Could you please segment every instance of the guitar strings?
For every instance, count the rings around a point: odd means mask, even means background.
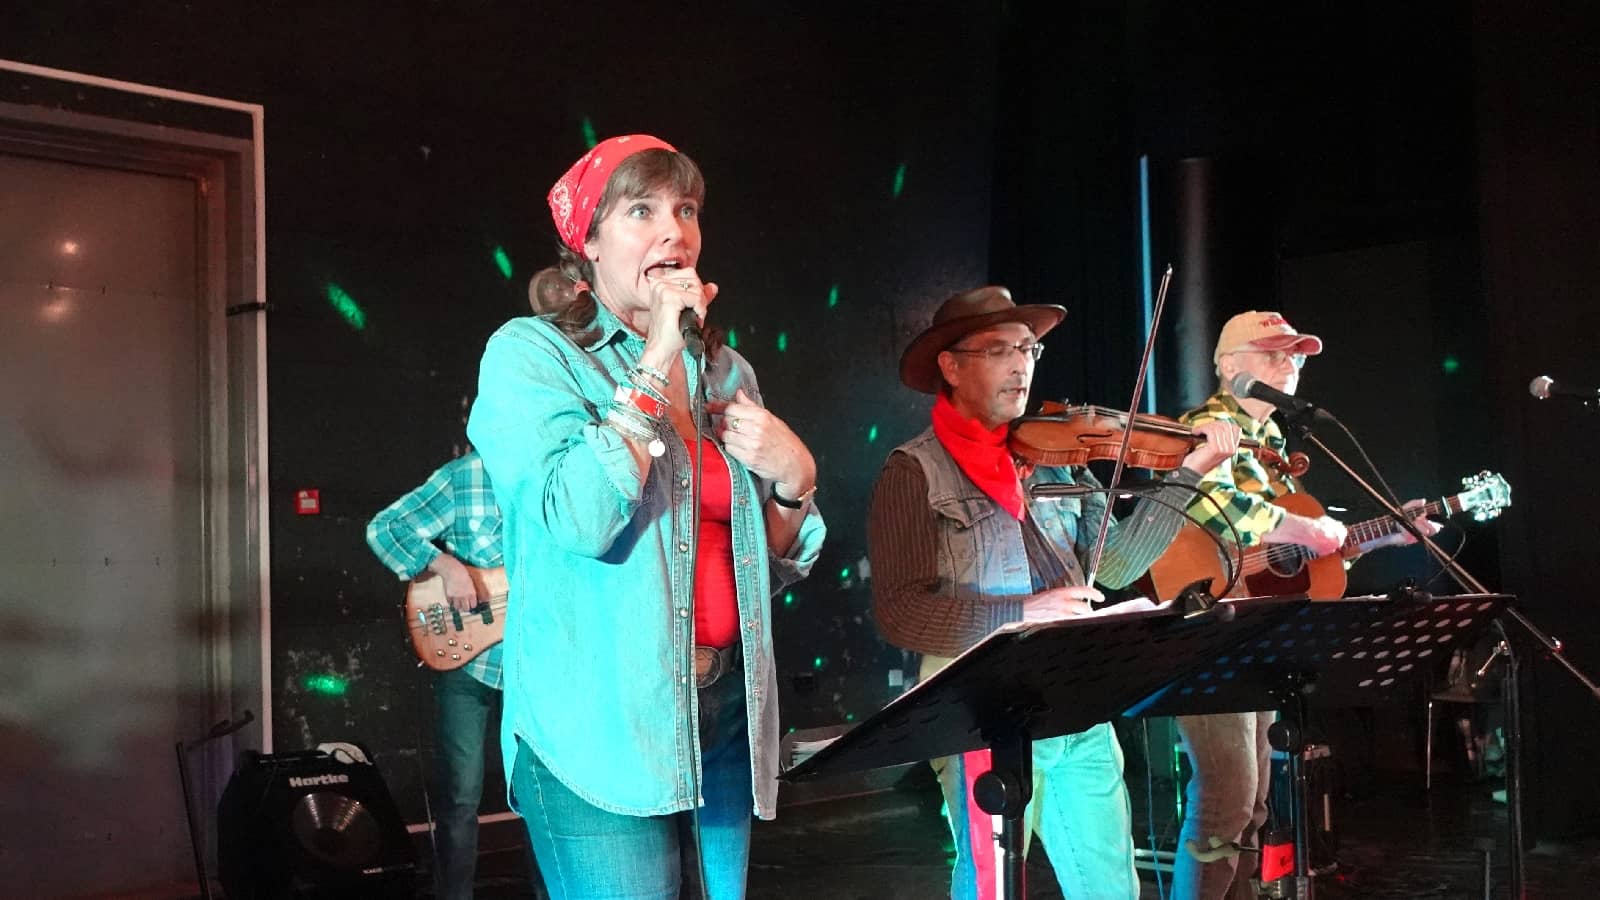
[[[488,605],[490,612],[502,612],[510,605],[506,594],[492,596]],[[421,631],[432,631],[427,625],[415,621],[412,616],[407,616],[410,631],[414,632]],[[471,616],[474,611],[466,611],[463,616]]]

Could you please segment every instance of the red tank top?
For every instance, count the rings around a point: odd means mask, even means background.
[[[738,611],[733,559],[731,474],[726,461],[710,439],[703,438],[703,481],[697,553],[694,612],[696,644],[719,648],[731,647],[739,637]]]

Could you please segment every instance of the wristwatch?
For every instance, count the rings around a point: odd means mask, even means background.
[[[817,490],[816,483],[793,499],[783,497],[778,491],[775,482],[771,494],[771,499],[780,506],[791,509],[801,509],[813,496]]]

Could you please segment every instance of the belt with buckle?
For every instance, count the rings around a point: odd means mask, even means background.
[[[703,689],[709,687],[734,668],[739,661],[739,643],[726,648],[718,648],[697,645],[694,649],[695,672],[697,688]]]

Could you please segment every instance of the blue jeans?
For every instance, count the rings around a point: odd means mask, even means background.
[[[1256,854],[1229,857],[1201,864],[1186,847],[1190,840],[1203,850],[1209,848],[1209,837],[1260,847],[1259,832],[1267,817],[1267,799],[1270,782],[1270,746],[1267,732],[1276,715],[1273,711],[1177,717],[1177,726],[1193,770],[1186,794],[1186,809],[1174,866],[1173,900],[1254,900],[1258,896],[1251,883],[1251,874],[1259,858]]]
[[[536,753],[519,739],[512,776],[513,803],[523,818],[551,900],[679,900],[685,866],[694,867],[694,857],[684,852],[693,843],[693,813],[636,817],[600,810],[572,792],[553,775]],[[743,900],[754,802],[742,671],[737,668],[699,693],[704,805],[699,809],[700,845],[711,900]]]
[[[1134,859],[1130,805],[1123,777],[1123,754],[1111,724],[1105,722],[1078,733],[1033,742],[1033,796],[1025,810],[1025,849],[1035,831],[1045,843],[1062,893],[1071,900],[1137,900],[1140,890]],[[954,900],[977,900],[996,896],[993,886],[994,867],[1002,864],[994,858],[991,819],[969,804],[967,784],[976,773],[967,771],[972,755],[931,760],[943,790],[957,853],[950,894]]]
[[[463,670],[441,672],[434,678],[437,707],[438,787],[435,793],[435,832],[437,852],[434,874],[436,896],[442,900],[471,900],[473,893],[479,829],[478,814],[484,784],[486,739],[491,720],[498,729],[502,693],[474,679]]]

